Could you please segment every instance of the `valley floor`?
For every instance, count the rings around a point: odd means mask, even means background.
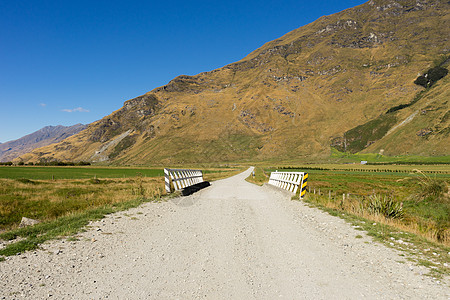
[[[38,299],[51,297],[57,299],[260,299],[449,299],[450,291],[447,281],[440,282],[424,275],[428,269],[410,263],[401,253],[377,243],[342,220],[297,201],[291,201],[289,194],[266,186],[260,187],[243,180],[250,174],[250,170],[228,179],[213,182],[212,186],[188,197],[175,198],[163,203],[148,203],[137,208],[111,215],[100,221],[92,223],[87,231],[78,235],[78,241],[60,240],[44,244],[40,250],[11,257],[0,263],[0,299]]]

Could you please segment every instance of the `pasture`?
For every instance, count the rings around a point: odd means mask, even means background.
[[[83,179],[96,178],[129,178],[139,176],[149,177],[164,176],[163,169],[143,168],[111,167],[102,167],[84,166],[80,167],[62,166],[2,166],[0,169],[0,178],[11,179],[15,179],[24,178],[34,180]]]

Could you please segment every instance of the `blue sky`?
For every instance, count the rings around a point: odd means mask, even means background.
[[[307,24],[324,15],[329,15],[366,2],[353,0],[333,1],[221,1],[104,1],[0,0],[0,142],[16,139],[48,125],[72,125],[78,123],[86,124],[99,119],[122,107],[124,101],[136,97],[165,84],[180,74],[193,75],[218,68],[241,59],[252,51],[292,30]]]

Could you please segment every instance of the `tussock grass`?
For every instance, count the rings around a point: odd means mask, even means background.
[[[426,199],[430,197],[439,200],[448,200],[448,195],[446,195],[448,192],[448,187],[446,182],[439,180],[435,177],[432,177],[417,169],[413,170],[417,175],[417,179],[420,187],[419,191],[414,195],[420,200]]]
[[[315,195],[312,193],[307,193],[312,201],[327,207],[344,211],[378,222],[382,222],[421,236],[435,242],[450,246],[450,203],[439,198],[426,198],[426,200],[419,201],[415,200],[414,193],[420,190],[409,182],[406,187],[402,186],[389,185],[384,183],[385,187],[389,187],[391,195],[387,196],[383,194],[387,189],[382,190],[383,181],[378,182],[381,186],[376,186],[368,184],[364,190],[364,185],[357,182],[350,184],[352,188],[350,193],[348,187],[344,184],[334,186],[326,185],[323,183],[314,182],[312,175],[309,180],[315,189],[322,188],[321,195]],[[329,189],[337,188],[337,192],[333,191],[330,198]],[[353,188],[360,187],[358,191]]]
[[[11,230],[17,227],[20,222],[22,217],[26,217],[39,220],[44,222],[49,221],[75,213],[104,206],[113,205],[131,200],[138,197],[145,198],[152,198],[162,194],[164,189],[164,181],[162,177],[144,178],[137,177],[128,179],[111,179],[107,180],[91,179],[61,180],[34,180],[32,185],[31,183],[9,179],[0,179],[0,231]],[[136,191],[137,188],[142,189],[137,196]]]

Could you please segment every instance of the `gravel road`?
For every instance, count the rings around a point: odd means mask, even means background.
[[[411,264],[396,251],[374,242],[368,237],[354,238],[364,234],[342,220],[290,199],[290,194],[268,186],[258,187],[243,180],[251,173],[251,169],[234,177],[212,183],[212,186],[188,197],[176,198],[164,203],[148,203],[138,208],[111,215],[100,221],[93,222],[87,232],[78,235],[79,241],[58,240],[44,244],[40,250],[11,257],[0,263],[0,299],[250,299],[450,299],[450,287],[423,275],[426,269]]]

